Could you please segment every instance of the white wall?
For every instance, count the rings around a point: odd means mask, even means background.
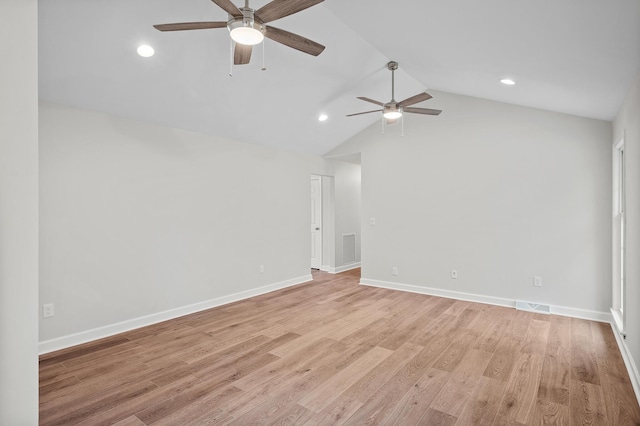
[[[427,288],[487,296],[497,303],[511,303],[518,299],[572,308],[572,314],[606,318],[610,304],[611,258],[610,202],[611,198],[611,123],[433,91],[429,107],[445,110],[439,117],[406,115],[403,138],[399,126],[389,126],[382,135],[379,124],[374,125],[329,154],[336,155],[362,151],[362,281],[375,284],[423,290]],[[543,276],[543,288],[533,288],[533,275]],[[450,279],[450,269],[458,270],[458,280]],[[398,267],[398,277],[391,276],[392,265]],[[370,217],[376,217],[376,226],[369,226]]]
[[[94,336],[89,330],[243,292],[250,292],[262,286],[292,283],[309,277],[310,242],[309,225],[309,177],[311,173],[332,174],[325,160],[129,120],[112,116],[43,103],[40,109],[41,269],[40,302],[55,304],[55,317],[40,321],[40,341],[48,341],[79,333],[86,337]],[[260,264],[265,265],[265,273],[259,273]]]
[[[349,163],[341,161],[332,161],[335,178],[335,245],[336,269],[339,270],[348,264],[344,259],[342,240],[343,235],[352,233],[356,234],[356,263],[361,262],[361,166],[356,164]]]
[[[637,259],[640,259],[640,74],[632,87],[613,124],[613,142],[618,141],[624,134],[625,142],[627,211],[626,270],[626,325],[627,337],[625,341],[627,352],[633,365],[635,377],[636,394],[640,400],[640,377],[638,373],[640,358],[640,263]]]
[[[0,2],[0,250],[0,425],[38,425],[38,360],[37,356],[38,276],[38,92],[37,75],[37,2],[33,0],[10,0]]]

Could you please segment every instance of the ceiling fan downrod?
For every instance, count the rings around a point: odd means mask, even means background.
[[[398,63],[394,61],[390,61],[387,65],[392,74],[392,98],[391,103],[395,103],[395,82],[394,73],[398,68]]]

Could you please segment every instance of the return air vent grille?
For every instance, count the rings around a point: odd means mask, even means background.
[[[348,264],[356,262],[356,235],[353,233],[349,234],[343,234],[342,239],[343,264]]]
[[[539,313],[546,314],[550,314],[550,306],[548,305],[530,302],[516,300],[516,309],[526,311]]]

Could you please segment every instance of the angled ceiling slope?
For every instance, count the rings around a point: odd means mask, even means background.
[[[632,83],[640,71],[640,2],[636,0],[615,0],[604,2],[596,0],[540,0],[535,2],[519,0],[490,0],[484,1],[462,0],[445,2],[435,1],[398,0],[391,2],[373,2],[365,0],[352,0],[348,2],[327,2],[327,7],[384,55],[398,60],[405,71],[423,85],[443,91],[604,120],[613,120]],[[499,80],[505,77],[513,78],[517,83],[514,87],[501,86]],[[413,26],[406,16],[419,17]],[[360,19],[364,9],[368,19]]]
[[[434,0],[401,0],[385,2],[331,0],[280,20],[277,25],[327,46],[317,58],[267,40],[264,46],[264,62],[268,71],[262,71],[263,47],[255,46],[250,64],[234,68],[230,78],[230,39],[213,30],[161,33],[152,28],[157,23],[227,20],[226,13],[207,0],[115,0],[109,1],[43,0],[39,2],[40,99],[48,101],[262,145],[321,156],[379,119],[365,116],[349,119],[344,116],[363,107],[356,96],[384,99],[389,97],[387,62],[392,59],[402,64],[396,75],[399,100],[428,88],[607,120],[612,119],[640,68],[640,3],[636,0],[588,0],[542,1],[504,0],[442,2]],[[153,46],[156,53],[152,58],[139,58],[135,49],[144,42]],[[507,75],[518,81],[512,88],[501,85],[498,80]],[[251,6],[257,9],[269,0],[254,0]],[[321,112],[330,116],[321,124],[317,119]]]

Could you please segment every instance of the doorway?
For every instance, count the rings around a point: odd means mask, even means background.
[[[360,249],[361,231],[361,166],[357,164],[341,161],[332,161],[333,175],[310,175],[310,259],[311,269],[333,273],[339,273],[360,267],[361,261]]]

